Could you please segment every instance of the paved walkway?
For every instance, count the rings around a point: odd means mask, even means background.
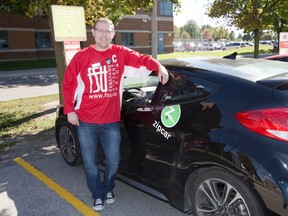
[[[0,71],[0,101],[5,101],[15,99],[33,97],[54,94],[59,94],[59,89],[57,79],[57,72],[56,68],[46,68],[42,69],[23,70],[15,71]]]

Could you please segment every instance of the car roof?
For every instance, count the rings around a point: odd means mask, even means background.
[[[161,62],[164,66],[177,67],[197,68],[224,74],[241,78],[256,82],[256,81],[264,79],[277,79],[281,77],[281,79],[288,79],[288,70],[287,63],[283,62],[275,61],[267,61],[262,59],[246,58],[236,58],[236,60],[233,60],[220,57],[192,57],[188,58],[184,58],[170,59],[162,60]]]

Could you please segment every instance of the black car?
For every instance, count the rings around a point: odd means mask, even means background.
[[[288,70],[287,63],[259,59],[231,58],[194,58],[172,59],[163,61],[170,74],[169,82],[164,85],[158,83],[158,77],[150,76],[144,79],[126,78],[123,99],[121,129],[122,134],[121,151],[121,162],[118,174],[118,178],[159,198],[168,201],[171,205],[184,212],[191,213],[195,216],[218,215],[247,215],[251,216],[276,215],[288,215],[287,205],[288,201]],[[80,149],[74,127],[68,123],[60,105],[56,122],[56,138],[63,157],[68,164],[73,166],[81,163]],[[104,159],[101,149],[99,149],[100,158]],[[99,162],[104,165],[103,159]]]

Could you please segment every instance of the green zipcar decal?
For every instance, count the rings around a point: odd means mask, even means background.
[[[168,106],[163,109],[161,113],[161,121],[164,126],[168,128],[174,127],[178,122],[180,118],[181,114],[181,110],[180,105],[174,105],[172,106]]]

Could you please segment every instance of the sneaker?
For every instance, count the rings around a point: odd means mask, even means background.
[[[105,201],[107,204],[111,204],[115,202],[115,196],[113,192],[109,192],[106,194],[106,198]]]
[[[95,201],[94,199],[93,208],[95,211],[100,211],[104,209],[104,204],[102,199],[96,199]]]

